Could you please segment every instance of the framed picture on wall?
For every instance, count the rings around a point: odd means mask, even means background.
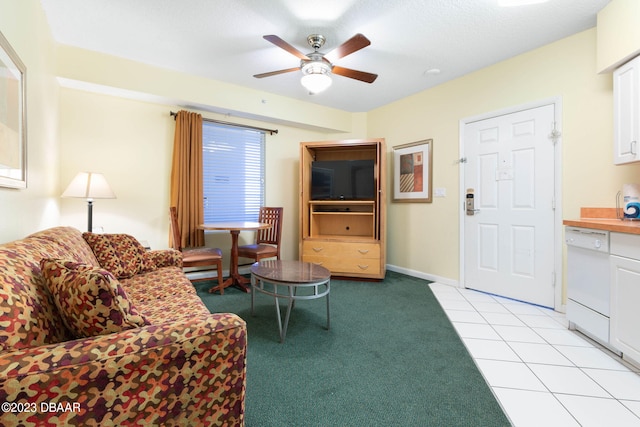
[[[26,68],[10,45],[5,37],[0,32],[0,186],[14,188],[26,188],[27,183],[26,136],[26,109],[25,104]]]
[[[401,145],[393,147],[393,202],[415,202],[432,203],[432,151],[433,139],[428,139],[420,141]]]

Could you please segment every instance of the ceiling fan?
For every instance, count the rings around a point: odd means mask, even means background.
[[[319,51],[326,41],[325,36],[318,34],[308,35],[307,41],[314,51],[308,54],[303,53],[276,35],[264,35],[264,39],[285,50],[300,59],[300,65],[297,67],[285,69],[254,75],[257,79],[300,70],[303,75],[301,83],[312,94],[318,93],[328,88],[331,84],[330,74],[335,74],[372,84],[378,76],[374,74],[333,65],[333,62],[370,45],[370,41],[362,34],[357,34],[330,52],[325,54]]]

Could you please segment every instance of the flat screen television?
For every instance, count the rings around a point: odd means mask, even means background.
[[[331,161],[316,161],[312,162],[311,191],[311,200],[373,200],[375,197],[375,187],[374,160],[335,160]]]

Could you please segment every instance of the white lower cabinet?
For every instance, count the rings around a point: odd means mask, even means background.
[[[610,329],[610,341],[611,345],[621,351],[624,358],[635,364],[640,366],[640,235],[634,235],[622,233],[611,233],[611,254],[610,258],[611,278],[611,306]]]

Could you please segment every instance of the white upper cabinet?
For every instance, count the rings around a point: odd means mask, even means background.
[[[632,60],[616,69],[613,74],[614,100],[614,163],[618,165],[640,161],[639,147],[640,137],[640,56]]]

